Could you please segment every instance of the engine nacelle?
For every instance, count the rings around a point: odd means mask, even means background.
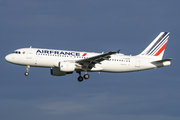
[[[58,76],[65,76],[66,74],[66,72],[63,72],[58,69],[60,68],[51,68],[51,75]]]
[[[75,69],[75,63],[65,62],[59,62],[59,70],[65,72],[73,72]]]

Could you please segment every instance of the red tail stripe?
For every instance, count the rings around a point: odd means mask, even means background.
[[[153,56],[157,56],[161,54],[162,52],[162,50],[163,52],[166,46],[167,42],[163,45],[163,47]]]

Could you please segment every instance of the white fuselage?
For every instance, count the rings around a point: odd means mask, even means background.
[[[101,53],[83,52],[76,51],[56,50],[50,49],[30,48],[22,48],[22,49],[15,50],[18,51],[18,52],[7,55],[5,59],[9,62],[15,64],[26,66],[28,65],[30,66],[37,67],[54,68],[58,68],[57,63],[60,62],[67,62],[69,61],[74,62],[78,60],[85,59],[98,55],[101,55]],[[125,72],[138,71],[148,69],[152,69],[154,68],[166,66],[171,64],[171,62],[170,61],[166,61],[158,65],[159,64],[152,64],[151,62],[155,61],[154,59],[146,57],[138,56],[128,56],[121,54],[115,54],[110,56],[112,57],[108,59],[96,64],[95,65],[91,70],[87,70],[90,72],[102,71],[103,72],[117,72],[115,73],[121,72]]]
[[[115,73],[128,72],[138,71],[143,70],[156,68],[171,65],[171,62],[172,58],[166,59],[162,59],[170,33],[168,32],[161,32],[141,53],[135,56],[129,56],[122,54],[118,54],[120,50],[116,51],[111,51],[107,53],[103,53],[83,52],[76,51],[58,50],[49,49],[33,48],[24,48],[16,50],[11,54],[10,54],[5,57],[6,61],[7,61],[14,64],[26,66],[26,69],[25,76],[29,76],[29,72],[30,66],[36,67],[40,67],[51,68],[50,71],[51,75],[58,76],[63,76],[67,74],[71,74],[75,71],[79,74],[78,81],[81,82],[85,79],[89,79],[90,75],[86,72],[111,72]],[[81,71],[85,72],[85,73],[82,78]]]

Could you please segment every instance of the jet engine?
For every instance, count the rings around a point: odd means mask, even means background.
[[[66,72],[63,72],[58,69],[60,68],[51,68],[51,75],[56,76],[65,76],[66,74]]]
[[[51,75],[58,76],[63,76],[67,74],[72,74],[74,72],[75,68],[75,63],[65,62],[55,62],[54,65],[55,68],[51,68]]]
[[[59,70],[63,72],[73,72],[75,69],[75,63],[65,62],[59,62]]]

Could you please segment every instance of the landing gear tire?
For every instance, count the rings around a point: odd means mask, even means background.
[[[27,72],[25,72],[25,76],[28,76],[30,74]]]
[[[79,76],[78,79],[79,82],[82,82],[83,81],[83,77],[81,76]]]
[[[84,76],[84,79],[89,79],[90,75],[89,77],[89,74],[84,74],[83,78]]]

